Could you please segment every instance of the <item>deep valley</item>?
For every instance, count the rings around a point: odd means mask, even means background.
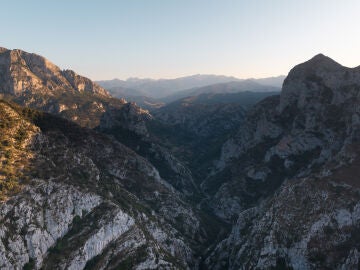
[[[0,269],[359,269],[360,251],[360,68],[347,68],[321,54],[292,68],[286,77],[263,80],[238,80],[224,76],[190,77],[175,81],[103,81],[98,84],[70,70],[63,70],[42,56],[24,51],[0,49]],[[276,85],[284,79],[282,87]]]

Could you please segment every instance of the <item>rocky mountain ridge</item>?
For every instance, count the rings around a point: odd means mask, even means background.
[[[93,131],[84,129],[65,120],[42,113],[17,107],[0,101],[0,108],[7,113],[1,115],[1,120],[6,119],[17,128],[22,120],[29,124],[34,133],[27,133],[28,138],[24,148],[29,154],[24,157],[29,164],[20,172],[13,175],[13,180],[5,176],[1,184],[15,180],[20,187],[15,190],[10,190],[0,207],[1,218],[0,267],[9,269],[27,267],[50,269],[81,269],[86,266],[91,269],[125,267],[181,268],[196,264],[196,260],[189,245],[201,240],[199,221],[191,206],[186,204],[172,187],[160,178],[156,169],[144,159],[113,139]],[[6,158],[8,163],[19,162],[14,159]],[[189,241],[182,239],[181,235],[189,235]],[[4,159],[5,152],[1,151],[1,161]],[[2,140],[11,140],[6,136],[2,135]],[[97,255],[108,258],[98,260]],[[174,223],[173,227],[169,222],[170,218]]]
[[[1,93],[6,93],[18,95],[28,91],[37,91],[48,94],[66,90],[67,91],[87,92],[101,96],[110,97],[109,93],[98,85],[94,83],[89,79],[78,75],[73,71],[69,70],[62,70],[58,67],[43,57],[36,54],[30,53],[20,50],[9,50],[5,48],[1,48],[0,53],[0,68],[2,77],[1,84]]]
[[[220,185],[215,194],[213,204],[219,216],[235,216],[237,220],[229,237],[221,243],[207,260],[210,268],[217,269],[259,268],[264,269],[287,267],[294,269],[316,269],[320,268],[351,269],[359,266],[358,247],[355,240],[359,227],[358,203],[359,199],[358,171],[359,111],[359,99],[360,87],[358,79],[360,74],[357,68],[353,69],[343,67],[323,55],[318,55],[310,60],[292,69],[286,79],[280,97],[268,98],[257,105],[249,114],[246,122],[236,136],[224,144],[221,158],[218,163],[217,172],[204,183],[205,188],[220,175],[229,176],[229,181]]]
[[[121,80],[117,79],[105,81],[98,81],[97,83],[107,89],[111,88],[115,90],[118,86],[121,91],[125,88],[134,90],[134,92],[139,91],[144,95],[153,98],[160,98],[180,90],[196,87],[199,87],[212,84],[224,82],[235,81],[239,79],[232,77],[217,75],[203,75],[199,74],[197,75],[188,76],[172,79],[150,79],[130,78],[126,80]]]
[[[359,179],[360,99],[360,69],[343,67],[324,55],[320,55],[292,69],[285,80],[281,94],[269,97],[246,109],[234,103],[203,104],[198,100],[189,98],[179,101],[179,105],[155,111],[151,114],[132,103],[113,98],[85,87],[82,91],[61,82],[65,78],[70,85],[77,85],[76,73],[59,71],[50,64],[32,65],[28,54],[14,51],[18,58],[0,72],[2,94],[8,100],[37,108],[56,115],[18,106],[11,102],[0,101],[0,161],[2,165],[0,172],[0,268],[51,269],[320,269],[355,269],[359,267],[360,192]],[[49,109],[55,104],[66,104],[67,108],[61,111]],[[3,53],[12,55],[7,49],[0,49],[0,60]]]
[[[113,99],[107,91],[87,78],[81,76],[70,70],[62,70],[44,57],[31,53],[20,50],[10,50],[3,48],[0,52],[0,96],[5,99],[14,101],[19,104],[29,107],[43,110],[51,113],[60,115],[81,125],[91,127],[98,125],[101,116],[108,107],[121,107],[126,101]]]
[[[235,81],[230,82],[214,84],[201,87],[192,88],[190,89],[186,89],[164,97],[161,100],[167,103],[175,101],[184,98],[192,96],[197,96],[203,94],[231,94],[243,92],[280,92],[281,89],[278,87],[271,86],[258,83],[255,80],[249,79],[245,80]]]
[[[105,90],[89,80],[78,75],[72,71],[62,71],[55,65],[43,57],[18,50],[5,50],[0,56],[4,61],[3,70],[12,70],[12,73],[4,72],[4,81],[11,82],[15,80],[18,84],[25,87],[16,92],[7,92],[1,87],[0,92],[6,100],[12,101],[22,105],[55,114],[86,127],[94,128],[112,135],[119,141],[158,165],[162,177],[184,191],[191,193],[196,191],[190,171],[175,157],[167,149],[158,144],[158,138],[154,139],[150,137],[146,124],[152,117],[149,112],[139,107],[134,102],[128,102],[124,99],[112,98]],[[76,86],[79,81],[87,82],[90,88],[79,87],[85,91],[80,91]],[[27,84],[29,80],[37,81],[37,85]],[[29,75],[23,77],[24,72]],[[50,84],[54,86],[49,88]]]
[[[173,79],[157,79],[159,80],[150,79],[130,78],[126,80],[121,80],[117,79],[109,80],[97,81],[97,83],[112,93],[116,97],[120,97],[121,95],[130,97],[133,96],[145,96],[149,98],[160,100],[168,96],[184,90],[205,87],[218,84],[245,81],[249,81],[272,88],[280,88],[285,78],[286,77],[282,75],[274,77],[254,79],[256,78],[242,79],[229,76],[196,74],[198,75],[187,76]]]

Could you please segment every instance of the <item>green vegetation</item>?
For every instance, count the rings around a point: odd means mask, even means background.
[[[54,96],[45,94],[33,93],[30,96],[25,94],[18,97],[9,96],[5,97],[9,100],[25,106],[28,106],[30,100],[31,100],[30,107],[40,110],[57,114],[64,118],[74,122],[84,127],[93,128],[99,125],[102,114],[103,115],[105,108],[110,107],[120,108],[122,105],[118,99],[110,98],[86,92],[64,91],[58,91]],[[43,113],[29,109],[24,109],[24,116],[30,119],[35,119],[43,115]],[[61,104],[65,109],[61,110],[57,110]]]
[[[29,261],[30,262],[28,262],[24,265],[23,270],[30,270],[35,269],[35,263],[34,259],[30,258]]]
[[[285,258],[280,257],[278,258],[277,258],[276,262],[276,266],[274,267],[275,266],[270,267],[270,269],[275,270],[290,270],[294,269],[290,266],[287,266],[287,263]]]
[[[64,241],[63,243],[62,239],[61,239],[57,241],[55,245],[51,248],[49,250],[50,253],[58,253],[62,252],[62,251],[64,248]]]
[[[140,246],[134,253],[127,256],[125,260],[124,260],[118,264],[116,269],[120,270],[124,270],[131,269],[138,264],[145,260],[147,255],[147,248],[144,244],[143,246]]]
[[[15,194],[21,190],[21,182],[27,178],[24,173],[24,169],[28,168],[29,160],[32,155],[27,146],[28,142],[35,130],[35,128],[32,124],[25,120],[22,114],[22,109],[18,106],[0,100],[0,177],[0,201],[4,200],[10,195]],[[27,116],[31,111],[27,109]]]

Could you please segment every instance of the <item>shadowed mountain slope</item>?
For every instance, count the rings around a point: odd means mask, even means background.
[[[360,129],[359,113],[360,73],[359,68],[347,68],[342,66],[324,55],[318,55],[310,60],[293,68],[286,79],[280,96],[268,98],[256,105],[248,114],[245,122],[237,134],[225,143],[217,167],[203,184],[203,188],[214,194],[211,203],[218,215],[236,220],[232,232],[227,239],[221,242],[207,260],[209,267],[215,269],[259,268],[264,269],[282,268],[305,269],[353,269],[359,266],[357,236],[360,227],[359,202],[359,174],[358,170]]]

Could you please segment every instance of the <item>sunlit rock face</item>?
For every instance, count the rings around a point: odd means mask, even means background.
[[[73,121],[83,126],[92,127],[99,125],[100,119],[103,113],[110,107],[120,108],[127,101],[112,98],[107,91],[89,79],[79,75],[70,70],[62,70],[57,66],[42,56],[20,50],[8,50],[4,48],[0,52],[0,96],[4,98],[15,102],[24,106],[33,108],[56,114]]]
[[[49,94],[58,91],[68,91],[87,92],[108,97],[110,96],[107,91],[102,88],[88,79],[78,75],[75,72],[68,70],[63,71],[44,57],[34,54],[25,52],[21,50],[8,50],[3,47],[0,51],[0,55],[1,85],[0,92],[18,95],[20,95],[28,91],[32,92],[32,91]]]

